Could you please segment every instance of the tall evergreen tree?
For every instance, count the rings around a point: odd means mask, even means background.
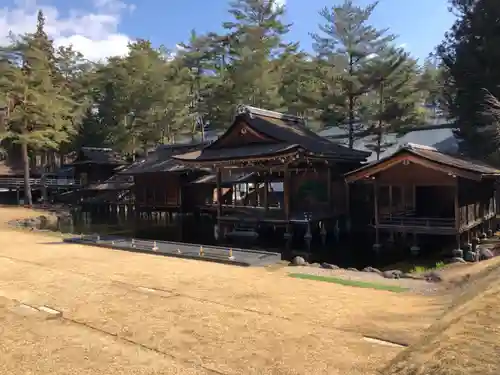
[[[322,71],[325,81],[331,81],[330,85],[341,90],[330,90],[330,97],[325,97],[323,108],[324,113],[323,120],[327,122],[332,121],[340,121],[347,124],[350,149],[354,146],[355,125],[358,121],[359,98],[366,94],[371,88],[373,83],[365,81],[367,65],[373,57],[385,50],[395,37],[388,33],[388,29],[377,29],[368,23],[370,18],[378,3],[374,3],[365,7],[358,6],[351,0],[345,0],[341,5],[324,8],[319,12],[325,23],[319,26],[319,33],[313,33],[314,47],[319,61],[322,65]]]
[[[380,53],[378,57],[371,60],[369,66],[370,76],[369,80],[375,83],[373,92],[360,99],[364,108],[360,113],[362,122],[369,125],[372,134],[373,142],[369,142],[366,146],[375,152],[378,160],[383,151],[397,142],[394,137],[399,135],[424,123],[426,115],[426,109],[422,105],[422,96],[417,86],[419,79],[419,68],[416,61],[408,56],[405,52],[399,49],[390,48]]]
[[[279,94],[279,73],[273,60],[284,50],[290,46],[283,42],[283,36],[289,32],[290,25],[283,23],[283,16],[285,12],[284,7],[276,5],[275,0],[235,0],[230,3],[229,13],[233,16],[234,20],[223,25],[228,32],[228,38],[230,51],[228,73],[233,86],[234,104],[241,103],[246,103],[260,107],[272,109],[278,109],[282,107],[282,99]]]
[[[483,157],[495,152],[497,148],[489,131],[487,118],[483,114],[485,89],[495,97],[500,97],[500,71],[497,66],[500,59],[500,51],[497,47],[500,43],[500,2],[493,0],[450,0],[450,5],[457,16],[457,20],[443,42],[438,48],[437,55],[442,60],[444,80],[443,91],[445,106],[449,119],[456,122],[458,130],[457,134],[462,140],[461,144],[463,151],[475,157]]]
[[[29,149],[57,149],[61,143],[67,141],[73,130],[69,121],[74,115],[74,103],[65,88],[58,84],[55,78],[55,60],[51,43],[43,29],[44,21],[43,14],[39,11],[37,29],[34,34],[29,34],[16,38],[8,47],[0,49],[0,93],[4,96],[7,107],[8,114],[3,122],[1,135],[2,139],[9,139],[21,146],[24,169],[25,196],[27,204],[32,205],[32,199],[30,181],[30,170]]]

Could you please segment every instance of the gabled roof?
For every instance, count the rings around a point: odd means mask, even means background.
[[[132,188],[134,184],[133,177],[123,173],[131,166],[121,166],[115,169],[115,174],[103,182],[89,185],[85,190],[105,191],[116,190],[124,190]]]
[[[131,166],[120,172],[120,174],[124,174],[133,175],[145,173],[170,172],[182,172],[191,169],[179,161],[172,159],[173,155],[194,151],[202,148],[206,146],[208,142],[202,143],[177,144],[167,145],[161,145],[156,148],[154,152],[151,153],[146,157],[132,164]]]
[[[225,133],[210,145],[198,151],[175,156],[176,159],[188,162],[203,162],[229,160],[239,160],[249,158],[267,158],[278,155],[302,151],[306,154],[320,158],[338,160],[363,161],[369,156],[369,152],[354,150],[330,141],[320,136],[306,127],[305,121],[299,117],[249,106],[239,106],[233,123]],[[225,146],[225,141],[237,128],[243,121],[251,130],[263,137],[266,141],[230,146]]]
[[[113,165],[123,165],[127,163],[123,157],[118,153],[109,148],[82,147],[79,151],[75,160],[69,165],[88,164]]]
[[[403,161],[403,158],[398,159],[399,156],[407,155],[424,161],[440,167],[448,168],[450,173],[458,175],[465,178],[472,178],[477,179],[500,176],[500,170],[495,168],[480,161],[473,160],[465,157],[447,154],[439,151],[435,148],[411,143],[408,143],[391,155],[350,172],[345,175],[347,182],[353,182],[365,178],[389,168],[398,163]]]

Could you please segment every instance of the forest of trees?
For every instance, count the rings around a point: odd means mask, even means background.
[[[385,135],[425,124],[432,116],[432,108],[440,107],[450,119],[457,122],[457,134],[474,153],[495,154],[500,137],[500,105],[495,98],[500,95],[500,53],[496,47],[500,38],[500,3],[496,0],[450,0],[450,5],[459,18],[433,56],[419,62],[400,46],[391,31],[374,27],[369,20],[378,3],[363,8],[350,0],[319,10],[322,21],[320,25],[311,25],[311,44],[306,46],[290,41],[287,36],[292,25],[284,23],[285,8],[278,6],[271,0],[233,0],[228,5],[227,21],[222,24],[224,32],[200,35],[194,29],[189,39],[182,43],[175,54],[163,47],[156,47],[144,38],[130,43],[128,56],[110,58],[105,62],[91,63],[70,47],[56,49],[45,31],[43,13],[39,12],[36,31],[31,34],[13,36],[11,45],[0,47],[0,134],[1,141],[20,145],[26,166],[31,153],[41,150],[53,150],[64,154],[84,146],[112,147],[132,157],[159,144],[177,142],[182,138],[199,138],[202,128],[223,129],[230,125],[236,105],[246,104],[303,116],[310,127],[317,131],[328,127],[341,127],[347,131],[349,147],[353,147],[358,130],[371,132],[373,143],[369,145],[378,155],[387,146]],[[481,150],[473,150],[479,142]]]

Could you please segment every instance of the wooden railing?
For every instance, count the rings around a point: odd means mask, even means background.
[[[45,179],[39,178],[30,178],[29,181],[31,186],[36,186],[59,187],[81,187],[81,181],[77,179],[71,178],[49,178]],[[25,183],[23,178],[0,178],[0,186],[15,187],[23,187]]]
[[[379,218],[379,225],[386,225],[406,227],[439,227],[454,228],[456,223],[454,218],[429,218],[406,216],[392,216],[392,217],[384,215]]]

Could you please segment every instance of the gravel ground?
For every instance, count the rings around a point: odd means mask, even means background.
[[[436,293],[440,287],[439,283],[428,282],[424,280],[406,279],[387,279],[376,273],[346,270],[347,269],[339,269],[335,270],[306,266],[301,266],[299,267],[288,267],[287,271],[291,273],[297,273],[321,276],[325,276],[336,277],[349,280],[380,284],[408,288],[412,293],[423,294],[427,295]]]

